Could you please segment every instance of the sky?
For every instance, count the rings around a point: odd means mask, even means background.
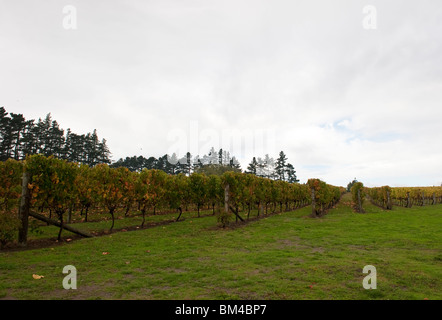
[[[75,0],[0,0],[0,103],[8,112],[21,113],[28,119],[44,118],[48,112],[64,128],[80,134],[97,130],[99,137],[106,139],[114,160],[135,155],[159,157],[167,153],[182,156],[188,151],[203,156],[212,147],[228,150],[239,159],[244,170],[254,156],[264,158],[266,153],[275,159],[283,149],[302,183],[311,178],[319,178],[331,184],[344,186],[355,178],[368,186],[429,186],[442,184],[442,2],[438,0],[386,0],[382,1],[338,0],[215,0],[121,0],[97,1]]]

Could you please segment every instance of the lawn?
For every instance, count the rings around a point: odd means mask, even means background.
[[[350,206],[350,196],[346,194],[336,208],[321,218],[309,218],[310,207],[273,215],[236,227],[223,229],[217,227],[217,218],[204,211],[199,219],[194,212],[182,214],[185,220],[124,232],[116,232],[93,238],[79,239],[39,249],[0,252],[0,299],[300,299],[442,299],[442,205],[407,208],[394,207],[393,211],[386,211],[368,203],[364,204],[365,214],[354,213]],[[363,277],[362,269],[367,265],[374,265],[377,271],[377,290],[367,290],[362,287]],[[67,264],[77,267],[77,290],[65,290],[61,284],[65,275],[62,271]],[[111,224],[106,222],[75,223],[77,227],[90,231],[106,228]],[[116,229],[136,225],[142,221],[140,217],[117,220]],[[54,227],[41,227],[44,233],[34,238],[56,236],[58,229]],[[152,223],[171,220],[178,215],[174,214],[149,217]],[[34,280],[33,274],[45,276]],[[70,236],[65,230],[63,236]]]

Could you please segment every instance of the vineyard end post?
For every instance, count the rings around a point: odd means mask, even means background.
[[[28,223],[29,212],[30,206],[30,192],[28,188],[28,185],[30,181],[30,176],[28,172],[24,172],[22,178],[22,189],[19,209],[18,216],[20,223],[18,233],[18,241],[19,245],[23,246],[27,246]]]
[[[313,217],[317,217],[316,210],[316,206],[315,193],[315,189],[313,188],[311,188],[311,192],[312,208],[312,212],[311,216]]]
[[[387,210],[391,210],[392,208],[391,198],[390,193],[391,192],[387,191]]]
[[[361,199],[360,189],[358,189],[358,194],[357,192],[358,200],[358,209],[359,213],[363,213],[363,211]]]
[[[224,209],[226,214],[228,213],[229,209],[229,185],[228,183],[225,187],[224,198]]]

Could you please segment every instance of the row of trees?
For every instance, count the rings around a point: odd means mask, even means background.
[[[212,147],[208,154],[201,156],[194,156],[188,151],[185,156],[180,158],[174,153],[171,155],[166,154],[158,158],[152,157],[146,158],[143,156],[136,156],[121,158],[117,161],[109,165],[114,168],[125,167],[134,172],[140,172],[144,169],[157,169],[173,175],[182,173],[189,176],[194,172],[198,172],[202,173],[210,170],[208,168],[220,167],[235,171],[241,171],[241,165],[235,156],[231,157],[229,152],[220,149],[217,153],[213,147]]]
[[[442,203],[442,187],[394,187],[386,186],[369,188],[364,186],[361,182],[356,181],[352,185],[351,190],[354,204],[358,212],[364,212],[362,205],[366,195],[369,199],[369,200],[376,205],[388,210],[391,210],[394,205],[410,208],[414,205],[424,206],[425,204],[433,205]]]
[[[185,208],[190,207],[198,211],[199,216],[201,207],[211,207],[212,213],[221,212],[225,204],[225,197],[227,191],[230,213],[241,219],[245,213],[249,218],[251,210],[258,209],[258,214],[272,212],[294,209],[310,204],[312,200],[311,191],[315,190],[314,198],[319,213],[335,204],[343,190],[330,186],[317,179],[309,180],[308,184],[295,184],[280,180],[274,180],[234,171],[228,171],[221,175],[207,175],[203,173],[192,173],[189,177],[182,173],[172,175],[157,169],[144,169],[140,172],[134,172],[124,167],[113,168],[104,163],[92,167],[41,155],[28,156],[25,161],[8,160],[0,163],[0,177],[2,181],[0,192],[0,212],[9,219],[16,210],[22,194],[22,175],[24,171],[29,176],[26,187],[29,192],[29,209],[56,214],[60,223],[60,237],[66,213],[80,210],[86,221],[89,208],[100,208],[112,218],[111,231],[114,225],[115,211],[120,208],[128,213],[131,209],[138,212],[143,216],[143,226],[147,212],[155,214],[158,209],[177,210],[179,220]],[[0,222],[0,234],[4,230]],[[223,212],[229,216],[229,212]]]
[[[189,177],[192,173],[221,174],[227,171],[234,171],[241,172],[241,166],[238,160],[227,151],[220,149],[217,151],[212,147],[208,154],[201,156],[194,156],[188,151],[184,157],[179,158],[175,153],[170,156],[168,154],[158,158],[152,157],[146,158],[142,156],[137,156],[122,158],[110,165],[114,168],[121,167],[125,167],[134,172],[140,172],[144,169],[157,169],[162,170],[169,174],[185,174]],[[267,154],[264,158],[254,157],[244,172],[256,175],[256,176],[275,180],[286,181],[290,183],[295,183],[299,182],[293,165],[287,162],[288,158],[282,150],[276,161]]]
[[[99,140],[96,130],[91,133],[83,134],[78,134],[74,133],[69,129],[65,130],[60,127],[57,121],[52,119],[51,114],[49,114],[43,119],[39,118],[37,122],[34,120],[26,120],[22,114],[8,113],[3,106],[0,109],[0,162],[9,159],[21,160],[25,159],[27,155],[40,154],[47,156],[52,156],[74,162],[83,163],[92,166],[101,163],[110,163],[110,152],[105,139]]]
[[[293,165],[287,162],[288,158],[283,151],[281,151],[278,158],[275,160],[268,155],[265,155],[264,159],[260,158],[253,157],[252,162],[248,166],[246,172],[254,174],[260,177],[269,178],[269,179],[286,181],[290,183],[295,183],[299,182],[296,175],[296,172]]]
[[[398,187],[396,188],[392,188],[391,197],[394,204],[399,206],[410,207],[413,205],[425,206],[426,204],[431,205],[442,203],[442,187]]]

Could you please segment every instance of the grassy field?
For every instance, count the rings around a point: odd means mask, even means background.
[[[0,252],[0,299],[421,299],[442,299],[442,205],[419,207],[408,209],[396,207],[388,212],[367,203],[363,206],[367,214],[356,214],[351,209],[349,195],[345,195],[339,205],[322,218],[309,218],[310,207],[274,215],[234,228],[219,229],[215,217],[204,211],[205,217],[196,218],[196,213],[184,213],[185,221],[132,231],[118,232],[98,237],[73,241],[40,249]],[[64,265],[74,265],[78,273],[77,290],[65,290],[61,284],[65,276],[62,272]],[[374,265],[377,270],[377,290],[365,290],[362,285],[363,275],[362,270],[365,265]],[[96,231],[110,226],[109,221],[75,224],[89,231]],[[140,218],[117,220],[116,229],[139,224]],[[43,227],[43,234],[34,237],[56,236],[58,229],[54,227]],[[176,214],[149,217],[150,222],[166,221],[175,218]],[[37,280],[32,277],[33,273],[45,277]]]

